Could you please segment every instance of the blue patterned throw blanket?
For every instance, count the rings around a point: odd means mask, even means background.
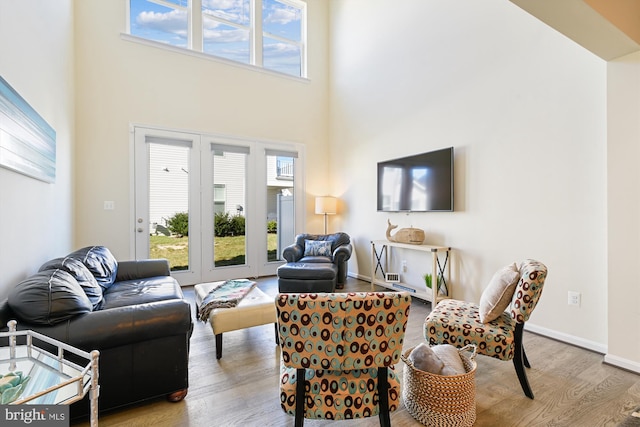
[[[208,321],[211,310],[218,308],[231,308],[237,306],[242,299],[256,286],[256,282],[245,279],[238,279],[234,280],[228,280],[221,283],[217,286],[213,288],[203,300],[198,309],[199,319],[203,321]]]

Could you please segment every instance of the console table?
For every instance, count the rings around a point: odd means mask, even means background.
[[[12,320],[8,322],[9,332],[0,332],[0,374],[5,375],[10,372],[19,372],[25,377],[30,377],[25,386],[10,404],[14,405],[23,404],[67,405],[79,400],[89,393],[91,409],[90,418],[90,425],[94,427],[98,425],[98,365],[99,353],[96,349],[90,353],[80,350],[67,344],[30,330],[16,331],[16,321]],[[71,355],[76,360],[83,360],[84,367],[68,359]],[[47,350],[52,348],[56,354]]]
[[[398,291],[408,291],[418,298],[431,302],[433,308],[440,299],[449,298],[451,294],[450,285],[446,283],[450,276],[450,267],[448,262],[449,258],[450,247],[426,245],[416,245],[392,242],[387,240],[371,240],[371,288],[374,289],[374,285],[378,285]],[[423,281],[420,285],[411,284],[400,282],[387,282],[385,279],[385,271],[388,271],[389,261],[389,248],[395,248],[406,250],[421,251],[431,255],[430,259],[426,261],[431,263],[432,287],[430,290]],[[378,278],[378,270],[382,279]],[[436,291],[433,292],[434,287]]]

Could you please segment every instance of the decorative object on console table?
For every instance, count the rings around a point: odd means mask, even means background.
[[[419,245],[423,244],[425,237],[424,231],[418,228],[403,228],[398,230],[395,235],[391,235],[392,230],[398,227],[398,225],[392,225],[389,219],[388,222],[388,227],[386,231],[386,236],[389,241],[393,242],[409,244]]]
[[[371,240],[371,290],[375,291],[374,285],[377,285],[395,290],[401,290],[410,292],[416,297],[426,301],[430,301],[433,307],[442,299],[451,297],[450,285],[448,281],[450,278],[450,266],[448,262],[451,247],[425,245],[398,243],[385,240]],[[435,289],[427,287],[427,280],[423,274],[424,282],[417,284],[406,283],[402,281],[391,283],[386,280],[386,275],[389,270],[389,256],[390,248],[395,248],[399,250],[407,250],[427,252],[431,252],[431,264],[432,268],[431,277],[437,277]],[[379,277],[383,277],[381,281]]]
[[[324,215],[324,234],[328,234],[328,219],[327,215],[333,215],[337,213],[337,198],[330,196],[323,196],[321,197],[316,197],[315,202],[315,213]]]

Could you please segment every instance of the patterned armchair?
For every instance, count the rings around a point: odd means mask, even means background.
[[[398,409],[401,394],[399,381],[393,367],[400,359],[409,312],[411,297],[406,292],[383,292],[371,293],[361,293],[279,294],[276,299],[277,315],[281,352],[280,401],[284,412],[295,416],[295,426],[302,426],[304,418],[341,420],[368,417],[378,415],[382,426],[390,426],[390,412]]]
[[[546,265],[534,260],[526,260],[519,266],[519,273],[514,282],[513,298],[506,301],[507,309],[496,314],[497,318],[486,323],[481,322],[481,306],[478,304],[449,299],[441,301],[427,317],[424,326],[424,335],[430,345],[443,344],[451,344],[459,348],[469,344],[476,345],[478,353],[506,361],[513,360],[516,372],[522,388],[526,396],[533,400],[534,396],[527,378],[525,368],[531,368],[522,343],[524,323],[528,320],[540,297],[547,274]]]

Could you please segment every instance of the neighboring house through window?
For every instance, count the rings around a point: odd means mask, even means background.
[[[306,77],[306,3],[298,0],[129,0],[129,34],[149,40],[196,51],[237,62],[252,65],[298,77]]]
[[[225,213],[226,209],[226,184],[214,184],[214,214],[221,214]]]

